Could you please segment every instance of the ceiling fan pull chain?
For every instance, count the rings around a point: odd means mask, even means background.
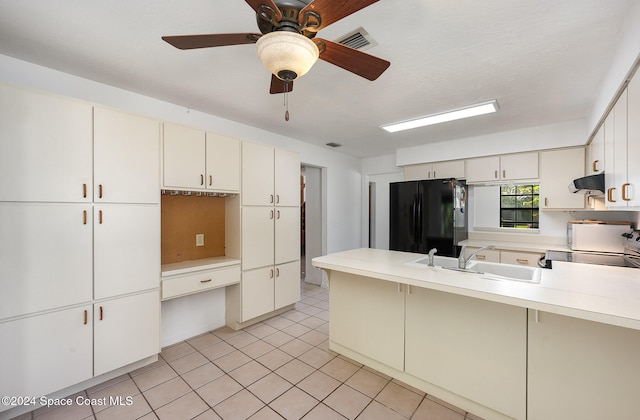
[[[284,102],[285,108],[285,121],[289,121],[288,99],[288,87],[289,83],[287,82],[285,82]]]

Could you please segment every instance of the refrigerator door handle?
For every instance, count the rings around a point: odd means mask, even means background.
[[[414,196],[412,204],[412,217],[411,219],[412,223],[411,230],[413,231],[413,235],[414,237],[412,238],[414,243],[417,243],[418,238],[417,235],[417,196]]]
[[[416,227],[417,228],[416,233],[417,242],[419,245],[422,241],[423,229],[423,225],[422,220],[423,222],[422,207],[422,194],[417,195],[417,202]]]

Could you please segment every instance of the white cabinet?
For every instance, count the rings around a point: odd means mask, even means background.
[[[300,261],[298,260],[282,264],[275,265],[274,290],[274,310],[279,309],[292,304],[300,300]]]
[[[160,301],[158,289],[149,292],[101,302],[94,304],[94,377],[158,353],[160,349],[159,341],[160,329]]]
[[[297,153],[280,149],[275,149],[271,146],[243,141],[242,148],[242,205],[285,206],[300,206],[300,191],[299,187],[300,167],[299,158]]]
[[[331,270],[329,274],[330,308],[330,341],[395,369],[403,371],[405,354],[405,286],[397,283],[374,279]]]
[[[0,202],[0,291],[0,319],[18,316],[45,310],[87,302],[92,300],[93,253],[92,210],[91,205],[79,203],[8,203]]]
[[[160,271],[160,210],[157,205],[131,204],[96,204],[94,211],[94,299],[100,299],[159,287]]]
[[[559,209],[583,209],[585,206],[585,194],[576,194],[569,191],[568,186],[574,179],[584,176],[585,170],[584,166],[585,156],[584,148],[572,148],[570,149],[564,149],[552,150],[540,152],[540,187],[539,196],[540,200],[539,207],[542,210]]]
[[[108,109],[96,107],[94,111],[94,178],[95,182],[94,201],[98,202],[121,203],[159,203],[160,141],[160,125],[158,121]]]
[[[39,397],[89,379],[93,376],[92,305],[85,305],[36,316],[27,317],[9,322],[0,322],[0,340],[3,344],[0,349],[0,394],[4,396],[24,396]],[[10,407],[0,406],[0,411]]]
[[[183,274],[170,275],[162,278],[162,300],[165,300],[188,295],[226,286],[239,283],[240,281],[240,270],[239,265],[201,270],[196,271]]]
[[[4,85],[0,85],[0,166],[0,201],[90,202],[92,190],[92,105],[83,102]]]
[[[595,134],[591,142],[587,147],[586,153],[585,172],[588,175],[592,175],[602,173],[605,168],[605,132],[604,125],[601,125]]]
[[[544,256],[544,254],[541,254],[529,252],[519,252],[500,250],[500,262],[505,264],[520,265],[535,267],[539,267],[538,262],[540,258]]]
[[[640,335],[639,331],[543,312],[529,310],[528,371],[528,420],[565,419],[635,419],[640,408],[637,392],[640,387],[640,365],[637,358],[640,353]]]
[[[450,178],[463,179],[465,178],[465,160],[456,160],[452,161],[447,161],[404,166],[404,176],[405,180],[417,180],[440,179],[446,179]]]
[[[254,207],[242,207],[242,263],[243,271],[267,265],[279,264],[300,259],[300,243],[298,238],[300,234],[300,211],[298,207],[276,207],[276,208],[258,206]]]
[[[417,287],[411,287],[406,295],[405,366],[406,373],[418,377],[439,387],[514,418],[524,419],[526,415],[527,340],[526,321],[526,309]]]
[[[297,302],[300,298],[300,268],[299,261],[294,261],[289,263],[259,268],[242,272],[240,312],[241,322],[247,321],[282,308]]]
[[[476,260],[490,262],[495,262],[500,263],[500,251],[493,249],[486,249],[476,254],[473,258]],[[465,258],[469,258],[472,254],[480,249],[479,247],[465,247]]]
[[[606,204],[608,208],[623,208],[640,206],[640,195],[638,191],[640,184],[640,163],[637,158],[640,153],[640,124],[637,117],[640,112],[640,79],[635,76],[630,82],[617,101],[614,107],[605,120],[605,164]]]
[[[163,187],[168,188],[206,190],[235,193],[239,192],[240,160],[240,141],[229,137],[171,123],[164,123],[163,154]]]
[[[538,178],[538,152],[532,152],[530,153],[525,153],[469,159],[466,162],[466,175],[468,184],[480,182],[519,180],[529,180]]]

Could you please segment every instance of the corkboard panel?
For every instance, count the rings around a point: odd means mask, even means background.
[[[219,197],[172,195],[161,195],[161,263],[165,264],[225,255],[225,199]],[[204,246],[196,247],[196,234],[204,233]]]

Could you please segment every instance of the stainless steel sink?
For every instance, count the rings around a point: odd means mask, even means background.
[[[532,283],[539,283],[541,276],[541,269],[536,267],[523,266],[508,264],[495,263],[474,261],[468,265],[468,269],[483,274],[483,277],[492,279],[503,280],[511,280]]]

